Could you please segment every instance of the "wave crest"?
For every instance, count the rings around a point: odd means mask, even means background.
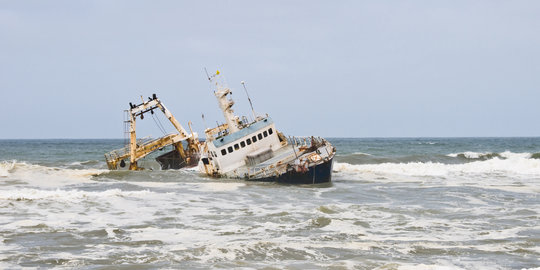
[[[453,153],[446,155],[449,157],[459,158],[464,159],[483,160],[485,160],[495,158],[501,158],[502,156],[498,153],[491,153],[487,152],[483,153],[475,152],[464,152],[460,153]]]
[[[382,175],[380,174],[415,176],[459,176],[475,174],[492,175],[519,175],[540,176],[540,159],[532,159],[530,153],[516,153],[506,152],[498,154],[500,157],[482,159],[482,153],[475,153],[471,152],[468,154],[463,153],[453,154],[457,156],[461,154],[478,160],[461,164],[447,164],[436,162],[419,162],[397,163],[365,164],[334,163],[334,171],[342,173],[368,174],[371,173]]]
[[[15,165],[16,161],[17,160],[12,160],[14,161],[4,161],[0,162],[0,177],[7,177],[13,169]]]
[[[468,152],[453,153],[446,155],[449,157],[474,160],[487,160],[495,158],[505,159],[520,158],[532,158],[536,154],[526,153],[515,153],[508,151],[503,152],[499,153],[495,152],[476,152],[466,151]],[[540,153],[538,153],[538,158],[540,158]]]
[[[0,176],[9,178],[37,186],[56,187],[72,184],[77,184],[91,181],[91,177],[109,171],[102,169],[76,169],[53,167],[31,164],[15,161],[9,162],[3,161],[0,165]]]

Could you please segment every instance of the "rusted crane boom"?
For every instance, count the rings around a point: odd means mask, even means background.
[[[141,169],[137,165],[137,161],[153,152],[166,146],[173,145],[175,149],[167,154],[175,158],[179,158],[184,166],[197,162],[199,150],[199,142],[196,133],[188,133],[158,98],[154,93],[152,97],[137,106],[130,103],[129,116],[129,130],[130,140],[129,145],[121,149],[115,150],[105,154],[106,161],[109,169],[113,170],[118,169],[118,165],[125,167],[125,160],[129,158],[129,170],[137,170]],[[161,110],[178,132],[177,134],[171,134],[146,142],[137,142],[136,133],[136,122],[137,116],[144,120],[144,114],[148,112],[153,114],[155,110]],[[182,141],[186,141],[187,145],[185,150]]]

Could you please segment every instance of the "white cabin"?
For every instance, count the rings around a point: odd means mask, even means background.
[[[221,176],[229,174],[239,168],[245,166],[252,166],[269,159],[273,157],[273,153],[287,143],[286,140],[280,139],[274,123],[270,117],[258,117],[254,122],[246,123],[239,120],[239,117],[234,115],[232,108],[234,101],[226,97],[231,93],[230,89],[218,83],[215,83],[217,90],[215,94],[226,121],[226,124],[205,131],[206,137],[206,141],[202,150],[201,159],[199,163],[199,170],[204,173],[215,176]],[[214,74],[212,82],[216,81]]]
[[[208,157],[214,168],[221,174],[225,174],[245,165],[251,160],[264,159],[257,161],[261,162],[274,156],[267,151],[271,152],[278,150],[282,146],[276,131],[275,126],[271,118],[268,117],[251,124],[234,133],[229,134],[207,143],[209,156]]]

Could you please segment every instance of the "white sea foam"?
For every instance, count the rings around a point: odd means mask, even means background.
[[[372,156],[372,155],[367,153],[361,152],[354,152],[353,155],[361,155],[368,156]]]
[[[527,159],[531,158],[532,154],[530,153],[516,153],[508,151],[507,151],[500,153],[500,155],[505,158],[512,159]]]
[[[62,187],[68,185],[86,183],[92,182],[91,177],[108,171],[109,170],[95,169],[70,169],[54,167],[50,167],[26,163],[24,162],[14,162],[7,165],[0,165],[0,175],[3,173],[11,179],[18,180],[33,186],[48,187]]]
[[[196,189],[203,191],[214,192],[228,192],[237,190],[241,187],[242,187],[246,185],[245,183],[227,182],[208,182],[204,183],[193,183],[187,184],[192,186]]]
[[[477,159],[483,156],[490,154],[491,153],[485,152],[474,152],[466,151],[468,152],[454,153],[449,154],[446,156],[453,157],[457,157],[461,155],[462,155],[467,158],[472,159]]]
[[[351,236],[360,235],[365,235],[367,234],[366,230],[359,226],[356,226],[352,224],[355,220],[348,220],[332,219],[330,223],[326,226],[322,228],[321,229],[325,231],[331,231],[335,232],[344,233]]]
[[[43,190],[22,188],[24,189],[0,190],[0,204],[6,205],[5,201],[9,202],[10,208],[14,211],[32,215],[32,219],[24,219],[24,216],[13,215],[7,216],[2,221],[2,228],[12,231],[37,232],[44,230],[51,231],[63,230],[71,228],[80,231],[101,229],[106,231],[108,237],[115,237],[114,228],[119,228],[133,224],[139,224],[143,222],[149,222],[155,219],[156,209],[172,209],[171,203],[176,196],[168,193],[157,193],[149,191],[125,191],[118,189],[111,189],[103,191],[59,190]],[[107,211],[103,211],[106,207]]]
[[[253,260],[269,262],[275,262],[280,267],[283,256],[301,258],[296,260],[324,264],[335,260],[326,252],[330,249],[357,252],[365,251],[408,256],[418,248],[447,250],[454,248],[472,249],[477,248],[455,243],[472,240],[513,239],[519,236],[519,230],[492,230],[478,238],[476,228],[486,221],[479,220],[465,226],[459,221],[452,221],[427,215],[420,217],[394,212],[395,208],[386,211],[377,206],[342,203],[324,205],[329,211],[322,212],[312,199],[287,203],[301,193],[310,193],[310,189],[294,189],[293,193],[281,197],[280,202],[273,205],[253,204],[250,196],[235,193],[233,200],[220,194],[212,201],[213,195],[201,192],[195,196],[185,192],[180,199],[177,194],[145,192],[131,192],[111,190],[99,192],[87,192],[86,197],[76,194],[75,198],[87,202],[97,202],[99,206],[83,207],[84,203],[71,203],[65,210],[57,212],[54,207],[47,207],[37,210],[40,214],[31,215],[37,219],[14,221],[2,227],[8,230],[31,232],[34,226],[44,224],[57,230],[67,231],[104,230],[106,241],[158,241],[158,244],[138,245],[96,245],[89,248],[81,255],[58,252],[41,255],[40,259],[49,258],[63,258],[75,265],[83,259],[119,258],[113,263],[148,263],[156,260],[193,261],[202,263],[231,262],[239,260],[253,267]],[[421,264],[408,264],[398,263],[391,267],[379,269],[459,269],[443,262],[429,260]],[[287,219],[294,215],[294,221],[283,222],[279,219],[262,220],[258,216],[276,213],[277,209],[289,212]],[[156,221],[157,212],[176,220],[165,226]],[[321,216],[331,219],[329,224],[322,227],[314,226],[313,220]],[[483,249],[491,249],[495,252],[505,252],[509,245],[494,244]],[[354,224],[358,219],[372,225],[368,228]],[[419,227],[420,231],[403,231],[407,227]],[[41,196],[42,200],[56,199],[56,196]],[[245,214],[244,209],[249,209],[257,218]],[[22,207],[39,204],[13,203]],[[121,210],[133,212],[123,215],[116,214]],[[186,187],[199,190],[200,185],[190,185]],[[297,233],[309,231],[310,238]],[[466,269],[490,269],[469,267],[462,266]],[[222,214],[228,218],[218,220]],[[116,228],[121,228],[123,232],[117,233]],[[107,212],[101,211],[106,206]],[[459,212],[465,209],[454,209]],[[76,215],[82,212],[86,215]]]
[[[195,167],[182,168],[181,171],[197,172],[199,172],[199,170],[197,166],[193,166]]]
[[[143,181],[138,181],[136,182],[125,182],[123,183],[128,183],[130,184],[139,186],[147,188],[170,188],[177,187],[179,184],[175,182],[150,182],[146,181],[142,182]]]
[[[444,179],[443,183],[446,185],[461,185],[465,184],[480,185],[484,185],[487,187],[505,187],[509,190],[518,190],[524,192],[536,192],[540,191],[540,187],[537,183],[536,179],[540,178],[540,159],[530,159],[530,153],[517,153],[505,152],[500,154],[503,158],[497,158],[481,161],[477,161],[461,164],[446,164],[434,162],[387,163],[377,164],[360,164],[356,165],[336,162],[333,170],[339,174],[355,179],[364,180],[390,179],[390,181],[421,182],[427,183],[436,179]]]
[[[503,158],[511,159],[512,158],[520,158],[527,159],[531,157],[533,155],[530,153],[516,153],[508,151],[503,152],[499,153],[485,152],[479,152],[465,151],[467,152],[452,153],[447,155],[447,156],[452,157],[464,156],[465,158],[472,159],[478,159],[484,157],[490,156],[496,157],[497,155]]]
[[[119,189],[114,189],[98,192],[92,192],[76,190],[63,190],[59,189],[55,190],[47,190],[23,188],[22,189],[0,190],[0,200],[39,200],[70,201],[77,201],[89,199],[94,199],[117,196],[124,197],[136,197],[150,193],[150,191],[123,191]]]
[[[67,164],[70,166],[78,166],[82,165],[82,162],[80,161],[74,161],[74,162]]]
[[[430,141],[426,142],[419,142],[416,144],[421,145],[433,145],[437,144],[437,142],[433,142]]]
[[[409,264],[405,265],[399,265],[396,270],[458,270],[463,269],[463,268],[453,265],[449,266],[445,265],[433,265],[419,264],[413,265],[415,264]]]
[[[206,229],[185,229],[187,228],[180,229],[172,228],[168,229],[151,227],[146,228],[129,230],[130,236],[133,239],[137,239],[137,241],[148,241],[157,240],[165,243],[172,244],[178,244],[183,243],[190,244],[205,243],[210,243],[217,238],[216,232]],[[224,241],[232,237],[225,237],[221,236],[220,239]]]
[[[334,163],[334,170],[338,172],[355,173],[364,173],[391,174],[413,176],[446,176],[452,174],[505,174],[523,175],[540,176],[540,160],[525,159],[513,160],[508,160],[492,159],[494,160],[480,161],[463,164],[446,164],[430,162],[392,163],[357,165],[345,163]]]
[[[533,220],[536,215],[535,194],[504,194],[488,191],[479,193],[443,188],[436,191],[449,192],[438,201],[436,195],[427,196],[425,201],[415,199],[416,194],[386,193],[393,190],[401,190],[402,182],[364,185],[352,182],[339,182],[339,179],[385,181],[420,181],[411,185],[414,189],[430,185],[438,188],[447,185],[504,185],[509,189],[514,181],[533,192],[538,186],[534,160],[507,152],[509,157],[451,165],[436,163],[389,163],[370,166],[335,163],[336,181],[331,188],[310,188],[255,184],[231,181],[214,181],[189,177],[166,178],[182,172],[174,171],[157,173],[158,177],[150,177],[144,172],[133,179],[91,181],[91,177],[81,171],[16,164],[7,177],[15,179],[42,175],[57,184],[73,173],[72,185],[86,181],[90,183],[59,188],[40,187],[39,181],[27,181],[36,186],[27,186],[16,183],[0,187],[0,208],[5,206],[0,223],[5,233],[0,236],[0,260],[13,264],[0,264],[0,268],[15,268],[19,259],[28,264],[52,260],[65,260],[58,267],[74,268],[87,267],[95,261],[105,260],[110,265],[132,264],[163,265],[174,262],[176,268],[224,268],[236,265],[248,268],[262,268],[270,264],[278,268],[356,268],[363,265],[378,269],[499,269],[501,264],[500,257],[520,258],[515,250],[538,254],[539,250],[527,237],[540,229]],[[73,252],[48,247],[62,242],[65,237],[75,237]],[[23,244],[33,240],[42,252],[35,253]],[[495,262],[485,262],[485,253],[494,253]],[[111,187],[132,189],[134,185],[144,191],[128,191]],[[30,254],[28,259],[19,254]],[[522,200],[532,204],[521,205]],[[54,240],[59,232],[62,238]]]
[[[12,171],[14,167],[16,162],[15,160],[11,161],[4,161],[0,162],[0,177],[7,177],[10,173],[11,169]]]

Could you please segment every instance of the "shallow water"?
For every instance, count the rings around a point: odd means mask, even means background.
[[[330,139],[337,149],[332,185],[295,186],[205,178],[193,170],[167,171],[108,171],[102,153],[122,146],[123,140],[0,140],[0,268],[48,267],[99,269],[111,266],[122,269],[160,269],[165,268],[204,269],[208,268],[371,269],[540,269],[540,160],[533,154],[540,152],[540,138],[462,138],[458,139],[417,138],[413,139]],[[149,158],[145,165],[156,166]]]

